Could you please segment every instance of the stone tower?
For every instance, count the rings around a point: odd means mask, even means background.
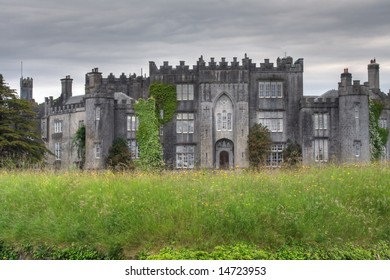
[[[103,82],[102,75],[96,67],[92,72],[86,74],[85,95],[85,115],[86,137],[86,152],[85,165],[86,169],[101,169],[105,167],[105,161],[109,149],[112,144],[114,136],[114,92],[109,90],[103,89]]]
[[[33,99],[33,79],[29,77],[25,78],[21,77],[20,80],[20,98],[25,100],[32,101]]]
[[[369,141],[369,100],[368,87],[360,85],[360,81],[357,80],[352,82],[352,76],[346,68],[341,75],[341,81],[339,84],[339,124],[340,146],[341,153],[340,158],[341,162],[364,162],[370,160]]]

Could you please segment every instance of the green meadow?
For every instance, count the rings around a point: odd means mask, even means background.
[[[324,168],[308,167],[295,170],[231,171],[202,171],[147,173],[78,172],[32,171],[0,171],[0,258],[7,259],[225,259],[390,259],[390,168],[385,165],[364,166],[332,166]]]

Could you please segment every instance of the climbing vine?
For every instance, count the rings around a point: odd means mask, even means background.
[[[162,149],[159,138],[159,123],[155,113],[155,107],[156,102],[154,98],[152,97],[146,100],[140,98],[134,105],[136,115],[139,119],[139,125],[138,130],[136,135],[136,139],[138,144],[140,157],[136,162],[137,167],[141,169],[159,169],[164,167],[164,163],[162,155],[163,154]]]
[[[371,160],[379,160],[383,152],[383,148],[386,144],[388,139],[389,130],[385,128],[381,128],[379,125],[379,119],[384,106],[382,103],[376,100],[371,100],[370,98],[369,103],[369,122],[370,144],[370,148]]]
[[[157,118],[160,125],[164,125],[171,120],[176,112],[177,102],[176,93],[176,89],[174,85],[170,84],[163,83],[159,83],[155,82],[150,87],[150,96],[154,98],[156,106],[155,107],[155,113]]]
[[[77,166],[81,169],[83,169],[85,164],[85,160],[86,140],[86,129],[84,125],[81,125],[77,130],[72,140],[72,144],[77,148],[78,161],[76,162]]]

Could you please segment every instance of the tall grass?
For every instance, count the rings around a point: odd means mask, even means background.
[[[105,250],[121,248],[130,254],[142,249],[153,250],[167,246],[186,247],[198,250],[207,250],[219,245],[241,242],[252,243],[261,248],[278,248],[285,245],[310,244],[323,247],[342,245],[346,243],[361,246],[369,246],[383,242],[390,242],[390,169],[383,166],[347,167],[309,168],[292,171],[232,172],[220,171],[169,172],[160,174],[142,173],[114,174],[110,172],[68,172],[64,173],[44,172],[20,172],[0,171],[0,240],[9,244],[24,244],[66,246],[70,244],[93,246]]]

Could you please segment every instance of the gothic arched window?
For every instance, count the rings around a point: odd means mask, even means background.
[[[232,131],[233,127],[233,106],[230,98],[226,95],[225,94],[220,97],[215,106],[215,110],[216,128],[217,131]]]

